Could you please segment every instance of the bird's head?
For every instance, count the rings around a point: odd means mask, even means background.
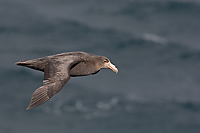
[[[98,64],[98,66],[101,68],[108,68],[115,72],[116,73],[118,73],[118,69],[115,67],[116,66],[112,64],[108,58],[103,56],[99,56],[98,61],[99,59]]]

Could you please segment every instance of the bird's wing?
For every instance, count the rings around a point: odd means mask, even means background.
[[[43,103],[50,99],[53,96],[59,92],[68,81],[70,78],[69,71],[72,65],[77,63],[81,61],[77,59],[78,60],[74,60],[56,61],[49,61],[45,67],[44,70],[44,75],[43,86],[42,86],[35,90],[35,91],[32,96],[31,101],[27,109],[31,109],[38,106]]]

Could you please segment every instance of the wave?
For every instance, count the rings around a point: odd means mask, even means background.
[[[128,15],[134,15],[138,17],[138,18],[142,17],[146,17],[150,16],[147,14],[155,14],[153,15],[166,13],[168,14],[175,13],[181,13],[188,14],[199,15],[200,13],[200,5],[193,1],[188,2],[174,1],[160,1],[162,2],[156,1],[150,1],[146,2],[142,1],[133,1],[122,8],[118,13]]]

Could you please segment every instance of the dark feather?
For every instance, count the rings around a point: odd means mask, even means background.
[[[43,103],[50,99],[53,96],[59,92],[68,81],[70,78],[69,71],[71,66],[75,63],[79,62],[81,60],[79,59],[75,60],[77,61],[73,60],[69,60],[64,62],[59,61],[55,62],[48,61],[47,64],[44,69],[44,80],[43,82],[44,86],[42,86],[35,91],[32,96],[30,104],[27,108],[27,109],[31,109],[38,106]],[[55,65],[56,63],[56,67]]]

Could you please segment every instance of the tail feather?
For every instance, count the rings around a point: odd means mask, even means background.
[[[25,66],[29,64],[30,63],[25,62],[28,60],[23,60],[15,63],[16,65]]]
[[[44,68],[46,64],[45,62],[37,60],[23,60],[15,63],[16,65],[28,67],[36,70],[44,71]]]

